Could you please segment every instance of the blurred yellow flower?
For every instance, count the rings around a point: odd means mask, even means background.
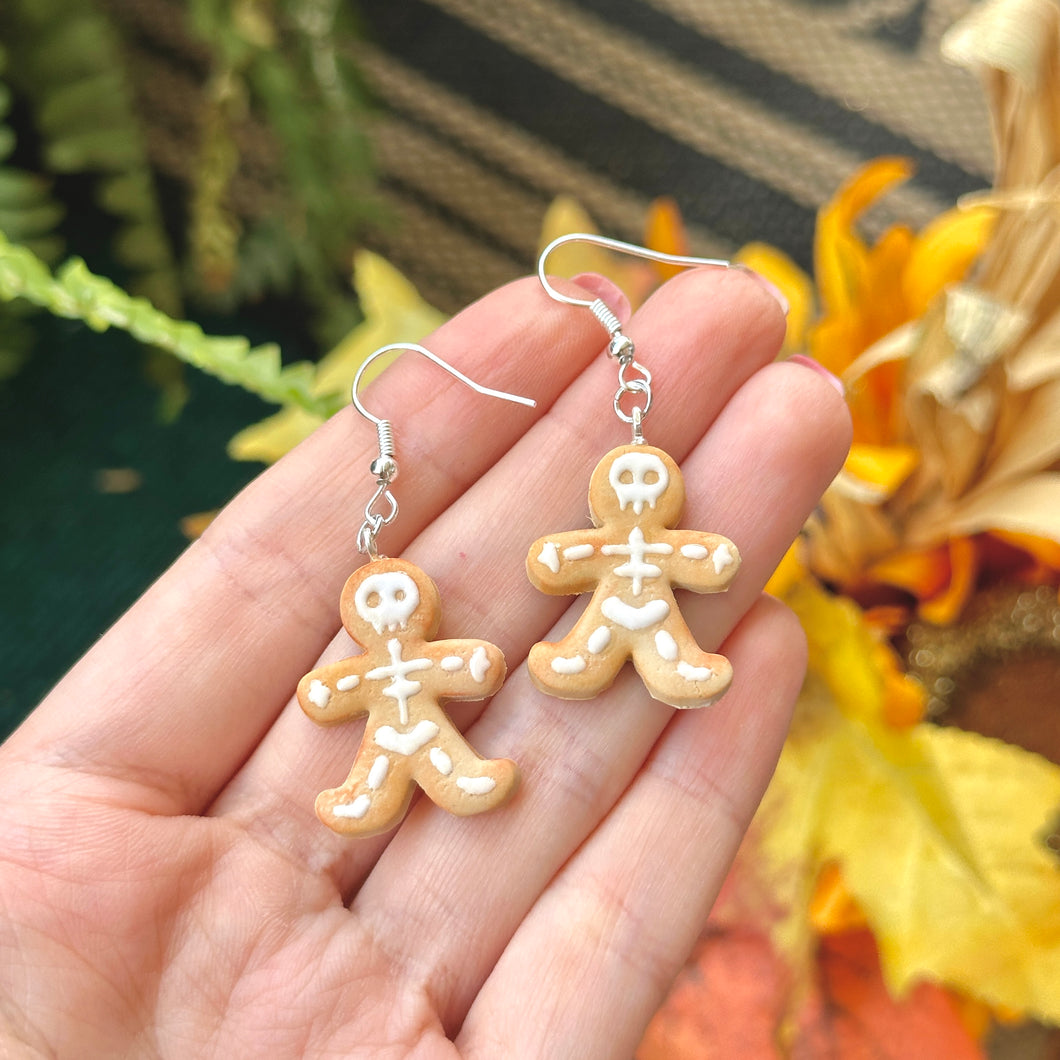
[[[445,315],[427,304],[408,280],[393,266],[377,255],[361,250],[354,257],[353,281],[365,320],[317,364],[313,387],[313,393],[348,392],[359,365],[376,349],[389,343],[402,341],[417,342],[445,321]],[[314,431],[322,419],[294,406],[289,407],[239,432],[229,443],[229,453],[234,459],[274,462]],[[365,374],[369,380],[385,367],[386,359],[382,358]]]
[[[882,157],[857,172],[819,213],[815,250],[816,286],[779,252],[753,245],[743,258],[779,286],[793,307],[789,352],[803,349],[844,381],[854,424],[854,442],[848,460],[807,531],[807,558],[815,575],[866,601],[913,599],[922,617],[941,624],[954,620],[982,579],[1004,574],[1055,582],[1060,574],[1060,477],[1054,469],[1060,454],[1060,287],[1045,282],[1060,275],[1060,232],[1053,195],[1040,185],[1014,196],[1003,188],[942,214],[917,234],[904,225],[891,226],[870,246],[857,232],[858,219],[882,195],[912,174],[908,161]],[[1055,18],[1052,38],[1023,41],[1021,46],[1058,50]],[[1022,164],[1020,177],[1051,184],[1053,171],[1035,173]],[[975,36],[962,29],[963,54],[973,52]],[[1018,124],[1018,111],[1008,110],[1006,120]],[[1018,150],[1019,137],[1011,134],[1005,141]],[[1000,24],[989,24],[995,44]],[[879,586],[900,594],[880,595]]]

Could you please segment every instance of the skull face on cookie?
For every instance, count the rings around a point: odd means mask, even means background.
[[[319,819],[339,833],[364,836],[387,830],[403,819],[416,784],[423,788],[435,803],[458,815],[470,815],[490,809],[505,801],[517,785],[518,771],[513,761],[482,759],[463,738],[439,705],[442,699],[480,699],[496,693],[506,674],[501,650],[488,642],[470,639],[433,641],[440,620],[439,597],[433,581],[418,567],[398,559],[377,559],[356,571],[345,584],[339,605],[346,632],[365,649],[364,654],[316,668],[300,680],[297,696],[304,713],[320,724],[333,725],[367,713],[366,728],[354,764],[343,786],[322,792],[315,801]]]
[[[740,567],[736,545],[720,535],[672,528],[679,518],[685,501],[683,477],[675,461],[662,450],[641,444],[616,447],[599,462],[590,480],[589,501],[594,528],[549,535],[533,544],[526,561],[529,578],[542,591],[556,595],[593,592],[585,612],[562,642],[540,642],[532,648],[527,666],[538,688],[565,699],[592,698],[612,683],[625,662],[631,659],[652,697],[680,708],[704,706],[720,697],[731,683],[731,666],[723,656],[702,651],[689,631],[673,593],[674,585],[702,593],[725,591]]]

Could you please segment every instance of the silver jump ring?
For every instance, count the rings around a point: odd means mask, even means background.
[[[635,406],[639,411],[639,420],[646,416],[652,406],[653,396],[649,383],[642,379],[636,379],[623,383],[616,391],[613,402],[614,411],[621,421],[630,424],[635,424],[633,413],[626,414],[621,407],[621,400],[625,394],[643,394],[645,398],[643,406]]]

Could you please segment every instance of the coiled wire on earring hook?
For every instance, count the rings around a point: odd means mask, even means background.
[[[632,425],[634,445],[644,442],[642,423],[652,404],[651,373],[635,359],[634,342],[623,333],[621,321],[602,299],[584,299],[562,293],[553,286],[546,273],[546,263],[550,254],[561,246],[573,242],[586,243],[664,264],[686,267],[710,266],[726,268],[735,267],[727,260],[668,254],[593,233],[570,233],[553,240],[542,252],[538,260],[538,277],[547,294],[555,300],[573,306],[588,308],[607,330],[610,337],[607,353],[619,363],[619,385],[614,396],[613,404],[616,414],[622,421]],[[635,403],[628,414],[622,407],[622,400],[628,394],[643,395],[643,403]],[[630,371],[640,374],[633,378],[626,377]]]

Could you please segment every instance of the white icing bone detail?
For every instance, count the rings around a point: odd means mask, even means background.
[[[388,571],[370,575],[359,585],[354,598],[355,609],[362,619],[372,625],[377,634],[406,628],[409,619],[419,605],[419,591],[414,580],[405,571]],[[374,602],[370,602],[369,598],[374,598]]]
[[[432,764],[442,775],[447,776],[451,774],[453,767],[452,761],[449,755],[438,746],[433,746],[429,752],[429,757]]]
[[[711,679],[714,674],[713,670],[708,667],[695,667],[683,660],[677,664],[677,673],[682,677],[689,681],[705,681]]]
[[[450,672],[455,672],[459,670],[463,667],[464,661],[460,656],[451,655],[443,658],[439,664],[443,671]]]
[[[483,795],[493,791],[496,786],[496,782],[493,778],[487,777],[480,777],[474,778],[461,776],[456,778],[456,783],[459,788],[467,794],[476,795]]]
[[[358,676],[354,675],[348,675],[340,678],[336,681],[336,689],[341,692],[349,691],[357,687],[360,680]]]
[[[705,546],[698,544],[686,544],[681,546],[680,552],[684,557],[694,560],[701,560],[707,558],[709,551]]]
[[[592,654],[599,654],[605,650],[611,641],[611,631],[609,627],[605,625],[601,625],[594,630],[587,640],[587,649]]]
[[[389,770],[389,760],[386,755],[380,754],[375,759],[367,777],[366,783],[369,788],[373,790],[379,789],[385,780]]]
[[[410,732],[401,733],[391,726],[382,726],[376,730],[374,737],[376,744],[384,749],[406,757],[416,753],[438,734],[439,728],[436,723],[423,719],[417,723]]]
[[[422,690],[422,686],[419,682],[408,679],[408,673],[428,669],[434,664],[428,659],[424,658],[407,660],[402,660],[402,644],[398,638],[393,638],[388,641],[387,646],[391,661],[391,665],[378,667],[367,672],[366,678],[370,680],[381,680],[390,679],[390,683],[383,689],[382,694],[396,700],[399,708],[399,716],[401,724],[408,724],[408,700]]]
[[[551,664],[551,668],[557,673],[567,675],[573,675],[583,672],[586,668],[587,664],[585,659],[580,655],[576,655],[568,658],[558,656],[552,659]]]
[[[644,578],[657,578],[662,574],[660,567],[644,561],[648,554],[669,555],[673,552],[672,546],[664,543],[647,544],[640,526],[634,526],[630,532],[627,544],[606,544],[600,547],[603,555],[629,555],[629,561],[614,568],[615,575],[632,579],[632,591],[635,596],[642,592]]]
[[[480,646],[474,650],[468,664],[468,668],[472,677],[476,682],[481,683],[485,678],[486,674],[490,667],[490,662],[487,651],[484,647]]]
[[[676,642],[671,634],[665,630],[659,630],[655,635],[655,643],[657,651],[662,658],[668,661],[673,661],[677,660],[679,654],[679,650]]]
[[[369,808],[371,800],[369,795],[365,794],[361,794],[351,803],[339,804],[333,807],[332,813],[335,817],[360,819],[364,817]]]
[[[332,694],[330,689],[322,681],[315,679],[310,683],[307,694],[307,697],[311,703],[319,709],[323,709],[327,707]]]
[[[635,515],[641,515],[645,504],[654,509],[656,502],[666,489],[669,483],[668,471],[662,460],[655,453],[637,452],[625,452],[614,460],[609,471],[609,482],[619,501],[621,511],[632,505]],[[622,476],[628,473],[631,481],[623,482]],[[653,472],[656,477],[650,482],[646,480]]]
[[[587,543],[585,544],[570,546],[563,550],[563,559],[572,561],[589,558],[593,555],[595,550],[593,545]]]
[[[713,556],[713,562],[715,573],[719,574],[728,567],[735,563],[735,558],[728,543],[721,543],[715,550]]]
[[[654,599],[641,606],[637,607],[628,604],[616,597],[608,597],[601,603],[601,612],[606,618],[630,631],[644,630],[666,618],[670,611],[670,606],[667,600]]]
[[[542,548],[541,552],[537,559],[554,573],[558,573],[560,568],[560,561],[557,546],[554,542],[546,542]]]

